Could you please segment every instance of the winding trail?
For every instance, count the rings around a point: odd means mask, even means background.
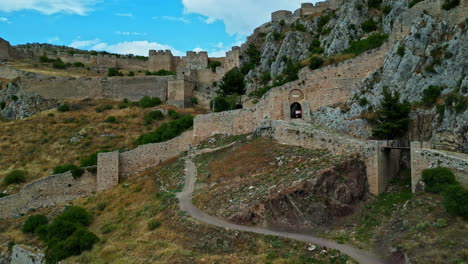
[[[385,263],[376,256],[369,252],[357,249],[347,245],[337,243],[333,241],[298,233],[280,232],[267,229],[239,225],[233,224],[207,214],[195,207],[192,202],[192,197],[195,185],[197,174],[197,170],[192,160],[192,158],[199,154],[219,150],[217,149],[213,149],[209,150],[205,149],[191,154],[185,159],[185,182],[183,191],[177,194],[177,196],[180,202],[180,209],[185,212],[190,216],[204,223],[228,229],[255,233],[265,235],[270,235],[288,238],[318,245],[324,247],[335,249],[351,257],[362,264],[383,264]]]

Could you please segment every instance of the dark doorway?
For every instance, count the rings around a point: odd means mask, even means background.
[[[302,108],[300,104],[296,102],[291,105],[291,118],[294,119],[301,119],[302,117]]]

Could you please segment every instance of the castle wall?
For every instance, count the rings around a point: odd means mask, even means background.
[[[273,21],[277,21],[286,20],[292,17],[292,15],[293,15],[291,11],[284,10],[280,10],[280,11],[273,12],[272,15],[271,20]]]
[[[231,70],[236,67],[239,67],[240,65],[240,54],[241,50],[240,47],[235,46],[229,51],[226,54],[225,62],[224,67],[226,72],[230,71]]]
[[[59,77],[37,78],[23,78],[21,90],[40,95],[46,98],[69,99],[77,99],[88,98],[121,100],[125,98],[132,100],[138,100],[144,96],[158,97],[162,100],[167,100],[167,84],[168,80],[173,80],[176,76],[147,76],[143,77],[121,77],[99,78],[73,78]]]
[[[193,137],[193,131],[188,131],[171,140],[165,142],[152,144],[142,145],[132,150],[125,152],[119,154],[119,173],[120,179],[124,179],[139,172],[143,171],[148,168],[159,165],[160,163],[172,158],[176,157],[182,153],[189,150],[192,145]],[[99,166],[103,166],[100,163]]]
[[[106,153],[98,153],[98,162],[99,166],[97,172],[97,190],[100,191],[106,190],[111,188],[119,183],[119,154],[120,153],[117,151]]]
[[[60,204],[81,197],[87,196],[96,191],[96,174],[90,172],[85,169],[85,173],[78,179],[74,179],[70,172],[54,175],[26,184],[18,193],[10,195],[0,199],[0,218],[10,218],[20,214],[26,214],[29,210],[46,206],[52,204]]]
[[[466,186],[468,185],[468,155],[466,154],[443,151],[432,149],[432,144],[425,142],[419,142],[411,142],[411,166],[412,186],[412,190],[414,193],[417,189],[418,184],[421,179],[421,175],[423,170],[428,168],[445,167],[453,170],[458,180]]]
[[[175,106],[181,108],[191,107],[192,105],[191,99],[192,99],[195,88],[195,83],[188,78],[186,78],[179,80],[172,80],[168,82],[168,95],[167,104]]]
[[[199,88],[203,89],[209,87],[214,83],[212,82],[218,81],[224,76],[225,72],[224,68],[220,67],[218,67],[214,73],[211,69],[201,69],[196,71],[196,80],[198,81],[199,87]]]
[[[161,50],[157,51],[153,50],[150,50],[149,52],[148,67],[147,65],[148,71],[153,72],[161,70],[176,71],[176,61],[170,50],[163,51]]]
[[[178,66],[185,67],[190,69],[194,69],[201,70],[206,69],[208,66],[208,53],[206,52],[198,52],[188,51],[186,56],[182,57],[182,61],[180,62]]]

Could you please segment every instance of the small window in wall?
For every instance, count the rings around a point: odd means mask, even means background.
[[[291,105],[291,119],[301,119],[302,117],[302,108],[300,104],[296,102]]]

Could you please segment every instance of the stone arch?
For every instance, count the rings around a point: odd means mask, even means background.
[[[304,99],[304,94],[301,90],[297,89],[294,89],[290,91],[288,98],[290,104],[293,104],[295,102],[302,102]]]

